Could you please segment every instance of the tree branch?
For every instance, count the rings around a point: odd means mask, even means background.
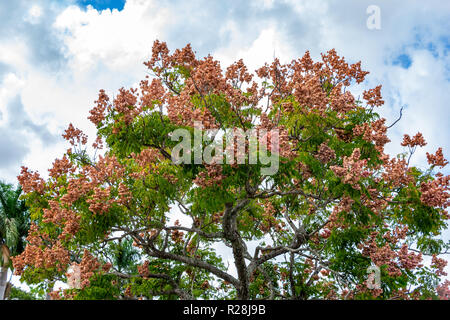
[[[237,271],[239,280],[239,284],[237,287],[237,291],[239,299],[248,299],[249,293],[248,289],[249,281],[249,275],[247,271],[247,267],[245,261],[245,257],[246,249],[237,227],[237,215],[243,207],[244,208],[248,203],[249,199],[243,199],[238,202],[236,206],[232,208],[232,204],[226,204],[226,209],[223,218],[223,232],[226,240],[230,241],[232,248],[235,264]]]

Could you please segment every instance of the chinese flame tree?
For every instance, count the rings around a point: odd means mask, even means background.
[[[449,282],[442,279],[446,262],[442,257],[450,247],[442,239],[442,232],[447,229],[450,177],[439,172],[447,163],[441,149],[427,156],[429,167],[422,169],[408,165],[411,154],[426,143],[421,133],[411,132],[404,136],[405,153],[392,157],[384,152],[390,125],[375,112],[383,103],[380,86],[364,91],[360,101],[348,89],[363,83],[368,72],[361,70],[361,63],[349,64],[333,50],[321,55],[321,62],[314,62],[307,51],[303,57],[284,65],[277,59],[251,73],[240,59],[224,70],[212,56],[197,58],[190,45],[170,53],[165,42],[154,41],[151,59],[145,64],[153,75],[140,82],[139,88],[120,89],[112,101],[103,89],[88,117],[97,127],[98,136],[91,148],[86,135],[71,124],[64,134],[71,146],[61,158],[54,161],[47,180],[24,166],[19,178],[32,218],[25,252],[13,258],[15,271],[29,284],[71,280],[71,288],[52,292],[53,298],[74,299],[196,299],[449,299]],[[182,128],[193,134],[194,122],[201,122],[205,129],[279,130],[279,170],[273,175],[261,175],[262,163],[250,164],[173,163],[170,153],[177,142],[171,141],[171,131]],[[117,249],[129,240],[137,256],[126,269],[117,267]],[[367,271],[372,265],[380,269],[380,286],[370,285]],[[221,255],[227,249],[233,258],[226,260]],[[74,280],[70,270],[77,270],[78,278]],[[102,150],[100,156],[92,156],[93,151]]]

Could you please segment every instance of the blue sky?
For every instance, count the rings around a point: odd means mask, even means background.
[[[411,66],[412,62],[411,57],[407,54],[401,54],[394,60],[392,61],[393,65],[399,65],[404,68],[407,69]]]
[[[96,130],[87,118],[99,89],[104,88],[111,96],[121,87],[136,86],[147,74],[142,62],[150,57],[151,45],[156,38],[167,42],[172,51],[189,43],[200,56],[212,54],[224,67],[242,57],[252,71],[275,56],[286,62],[302,56],[307,49],[317,60],[321,53],[333,48],[350,62],[362,61],[363,69],[370,71],[365,87],[354,89],[353,93],[357,96],[366,88],[383,85],[382,93],[386,103],[379,111],[389,124],[397,119],[400,108],[404,107],[402,120],[388,132],[392,141],[386,148],[392,154],[405,151],[400,145],[404,133],[412,135],[421,130],[429,145],[417,151],[412,160],[412,165],[422,166],[426,165],[426,152],[435,152],[438,147],[443,147],[445,158],[450,159],[450,119],[449,115],[450,83],[450,2],[437,0],[408,0],[408,5],[402,0],[251,0],[247,1],[175,0],[122,0],[118,1],[92,0],[17,0],[0,2],[0,178],[15,184],[22,164],[45,175],[53,160],[64,153],[68,146],[60,135],[70,122],[93,138]],[[380,10],[380,29],[369,29],[367,8],[375,4]]]
[[[77,2],[81,7],[90,5],[97,10],[113,9],[122,10],[126,1],[124,0],[77,0]]]

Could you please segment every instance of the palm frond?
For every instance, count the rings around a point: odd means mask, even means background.
[[[25,238],[27,235],[30,223],[30,215],[27,207],[25,201],[20,199],[22,191],[20,185],[16,188],[12,185],[0,181],[0,244],[4,244],[9,247],[13,255],[20,253],[25,248]]]
[[[8,219],[6,219],[5,224],[5,243],[12,252],[14,252],[18,242],[19,238],[18,225],[16,219],[12,218]]]

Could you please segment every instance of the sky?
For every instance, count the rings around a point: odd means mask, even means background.
[[[12,1],[0,0],[0,179],[16,184],[21,165],[37,171],[45,177],[55,158],[60,158],[68,147],[61,135],[70,123],[86,132],[90,137],[95,137],[95,128],[87,118],[101,88],[112,96],[121,87],[135,87],[147,73],[143,62],[149,59],[153,41],[157,39],[167,42],[171,50],[183,47],[189,42],[200,57],[212,54],[224,67],[242,57],[252,71],[277,56],[283,63],[302,56],[307,49],[316,61],[322,53],[334,48],[351,63],[361,61],[364,70],[370,71],[365,85],[353,92],[356,96],[366,89],[382,84],[382,94],[386,103],[379,111],[388,124],[395,122],[403,106],[403,118],[388,132],[392,141],[385,149],[391,154],[407,151],[400,146],[403,134],[413,135],[420,130],[428,143],[414,155],[410,164],[422,167],[426,166],[426,152],[434,153],[438,147],[443,147],[445,158],[450,159],[450,123],[448,114],[450,97],[450,1],[388,0],[293,0],[279,1],[271,0],[227,1],[193,0],[189,1],[167,0],[18,0]]]

